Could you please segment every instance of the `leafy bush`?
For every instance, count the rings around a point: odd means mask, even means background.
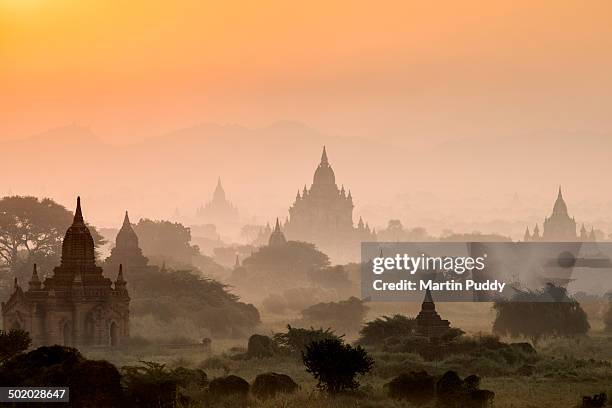
[[[355,377],[359,374],[363,375],[369,372],[374,364],[373,360],[361,346],[353,347],[349,344],[345,344],[341,339],[327,339],[313,342],[306,346],[306,350],[302,354],[303,362],[307,370],[318,382],[317,387],[331,394],[336,394],[345,390],[357,389],[359,385]]]
[[[276,353],[277,349],[276,345],[270,337],[262,335],[254,334],[249,338],[248,342],[247,357],[256,358],[272,357]]]
[[[30,347],[32,341],[28,332],[17,329],[8,331],[0,330],[0,363],[26,350]]]
[[[473,375],[469,376],[462,380],[455,371],[446,371],[438,381],[436,385],[436,393],[438,404],[445,407],[468,408],[482,408],[492,406],[495,393],[488,390],[480,390],[480,377]]]
[[[299,387],[292,378],[287,375],[270,372],[257,375],[251,387],[251,390],[254,395],[260,398],[268,398],[273,397],[280,393],[291,393],[297,390]]]
[[[346,300],[337,302],[319,303],[311,306],[302,311],[302,322],[307,324],[314,323],[323,325],[329,327],[333,327],[335,330],[347,333],[354,333],[358,332],[361,326],[368,309],[365,305],[363,301],[355,297],[351,297]]]
[[[409,336],[416,333],[417,324],[415,318],[410,318],[404,315],[397,314],[390,317],[388,316],[383,316],[372,321],[366,323],[360,331],[360,337],[357,343],[364,345],[370,345],[374,346],[383,344],[389,339]]]
[[[250,386],[248,382],[242,378],[234,375],[227,375],[229,376],[216,378],[210,382],[208,391],[211,397],[216,398],[233,397],[246,398],[248,394]]]
[[[322,328],[316,329],[312,328],[308,329],[302,328],[294,328],[289,325],[288,324],[286,333],[277,333],[272,337],[279,349],[298,354],[306,350],[306,347],[313,342],[329,339],[340,339],[344,336],[337,336],[332,330],[328,329],[323,330]]]
[[[497,301],[493,306],[497,314],[493,326],[494,333],[514,337],[525,336],[530,338],[535,343],[543,337],[554,336],[573,336],[586,334],[590,328],[586,314],[578,302],[574,299],[568,296],[566,289],[549,284],[543,291],[532,291],[516,293],[510,301]]]
[[[50,346],[48,347],[41,347],[30,352],[17,355],[4,363],[0,369],[0,383],[4,386],[40,387],[59,386],[70,388],[72,405],[80,407],[115,407],[120,405],[122,398],[122,391],[119,372],[112,364],[106,361],[87,360],[74,348],[58,346]]]
[[[418,372],[402,373],[384,386],[388,389],[388,396],[395,399],[405,399],[413,403],[420,404],[427,402],[434,397],[435,389],[435,379],[424,371]]]
[[[200,369],[190,369],[179,367],[173,370],[166,368],[165,364],[145,361],[141,361],[141,366],[122,366],[123,375],[122,380],[126,390],[126,402],[131,406],[163,408],[175,407],[178,402],[186,405],[191,400],[186,390],[190,386],[201,388],[207,384],[207,377],[204,371]]]

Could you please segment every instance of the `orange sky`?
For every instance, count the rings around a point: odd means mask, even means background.
[[[416,137],[443,138],[476,134],[507,136],[543,129],[612,132],[612,4],[608,1],[521,1],[377,2],[203,1],[144,1],[114,2],[103,0],[0,0],[0,140],[22,137],[73,122],[88,125],[103,139],[118,142],[141,138],[206,121],[257,126],[283,119],[298,119],[323,130],[348,136],[383,137],[399,144]]]

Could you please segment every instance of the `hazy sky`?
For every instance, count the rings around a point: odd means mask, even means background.
[[[0,139],[20,138],[73,122],[88,125],[103,139],[121,144],[201,122],[236,123],[254,127],[284,119],[300,120],[324,131],[351,137],[382,138],[397,144],[427,138],[438,140],[460,136],[505,136],[547,129],[609,133],[612,129],[612,1],[450,1],[446,2],[334,1],[204,1],[0,0]]]

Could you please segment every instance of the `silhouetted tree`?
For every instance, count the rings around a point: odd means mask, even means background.
[[[578,302],[574,299],[569,297],[565,288],[559,287],[549,284],[544,290],[533,292],[523,292],[515,294],[509,301],[497,301],[493,306],[497,313],[493,326],[493,332],[499,335],[508,335],[512,337],[524,336],[529,338],[535,343],[541,338],[551,336],[565,336],[570,337],[587,333],[590,327],[586,314]]]
[[[0,330],[0,363],[1,363],[26,350],[30,347],[32,341],[28,332],[17,329],[8,331]]]
[[[373,366],[374,361],[361,346],[354,347],[349,344],[345,344],[341,339],[327,339],[314,342],[306,346],[306,350],[302,354],[302,358],[307,371],[318,381],[317,387],[331,394],[336,394],[343,391],[358,388],[359,384],[355,377],[360,374],[363,375],[369,372]]]
[[[138,236],[140,245],[144,254],[152,259],[158,258],[170,260],[179,265],[185,266],[193,264],[193,258],[199,254],[199,248],[191,243],[191,230],[179,223],[175,223],[168,221],[155,221],[148,219],[142,219],[134,226],[134,230]]]
[[[270,277],[287,277],[293,281],[296,277],[305,278],[310,272],[329,266],[329,260],[328,256],[316,249],[315,245],[310,243],[295,241],[288,241],[286,245],[280,246],[265,246],[243,261],[243,265],[249,272],[258,274],[262,273]]]
[[[135,285],[139,289],[133,294],[130,309],[131,314],[135,316],[142,316],[151,315],[161,322],[166,323],[179,318],[193,322],[195,326],[210,330],[213,335],[238,335],[251,331],[254,326],[260,323],[260,316],[258,311],[253,305],[240,302],[238,297],[229,291],[227,285],[215,280],[199,276],[190,271],[182,270],[176,271],[172,270],[162,271],[157,268],[151,268],[144,273],[130,277],[130,285]]]

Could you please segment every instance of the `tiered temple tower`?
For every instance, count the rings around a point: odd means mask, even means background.
[[[360,242],[365,241],[376,241],[376,235],[362,219],[355,228],[352,216],[354,206],[351,192],[337,186],[334,172],[329,162],[325,147],[324,146],[320,162],[315,171],[312,184],[309,190],[305,185],[302,192],[298,190],[295,201],[289,210],[290,217],[285,226],[285,233],[288,239],[310,242],[315,244],[337,262],[353,261],[358,259],[360,251]]]
[[[116,237],[115,246],[111,251],[110,256],[105,260],[105,265],[112,270],[117,268],[119,265],[123,265],[123,269],[128,277],[134,272],[139,272],[148,268],[148,259],[142,254],[142,250],[139,246],[139,240],[130,222],[128,212],[126,211],[123,223]]]
[[[53,276],[41,283],[35,264],[28,288],[25,292],[15,279],[14,290],[8,301],[2,303],[3,328],[8,329],[21,329],[29,332],[34,346],[58,344],[76,346],[120,346],[129,336],[129,297],[121,266],[115,282],[103,276],[103,270],[96,265],[94,242],[92,236],[83,219],[79,197],[72,225],[67,230],[62,245],[61,265],[53,269]]]
[[[422,304],[422,308],[416,318],[417,324],[417,332],[423,336],[432,338],[433,337],[440,337],[447,333],[450,327],[450,322],[447,320],[443,320],[435,310],[435,304],[431,295],[431,291],[427,288],[424,300]]]
[[[564,242],[587,241],[595,241],[595,236],[593,228],[590,234],[586,234],[586,230],[582,224],[580,236],[576,232],[576,222],[574,218],[569,216],[567,207],[562,194],[561,187],[559,187],[557,199],[554,204],[552,214],[544,220],[542,233],[541,235],[539,227],[536,223],[532,234],[527,227],[524,236],[524,242],[535,242],[539,241],[546,242]]]

